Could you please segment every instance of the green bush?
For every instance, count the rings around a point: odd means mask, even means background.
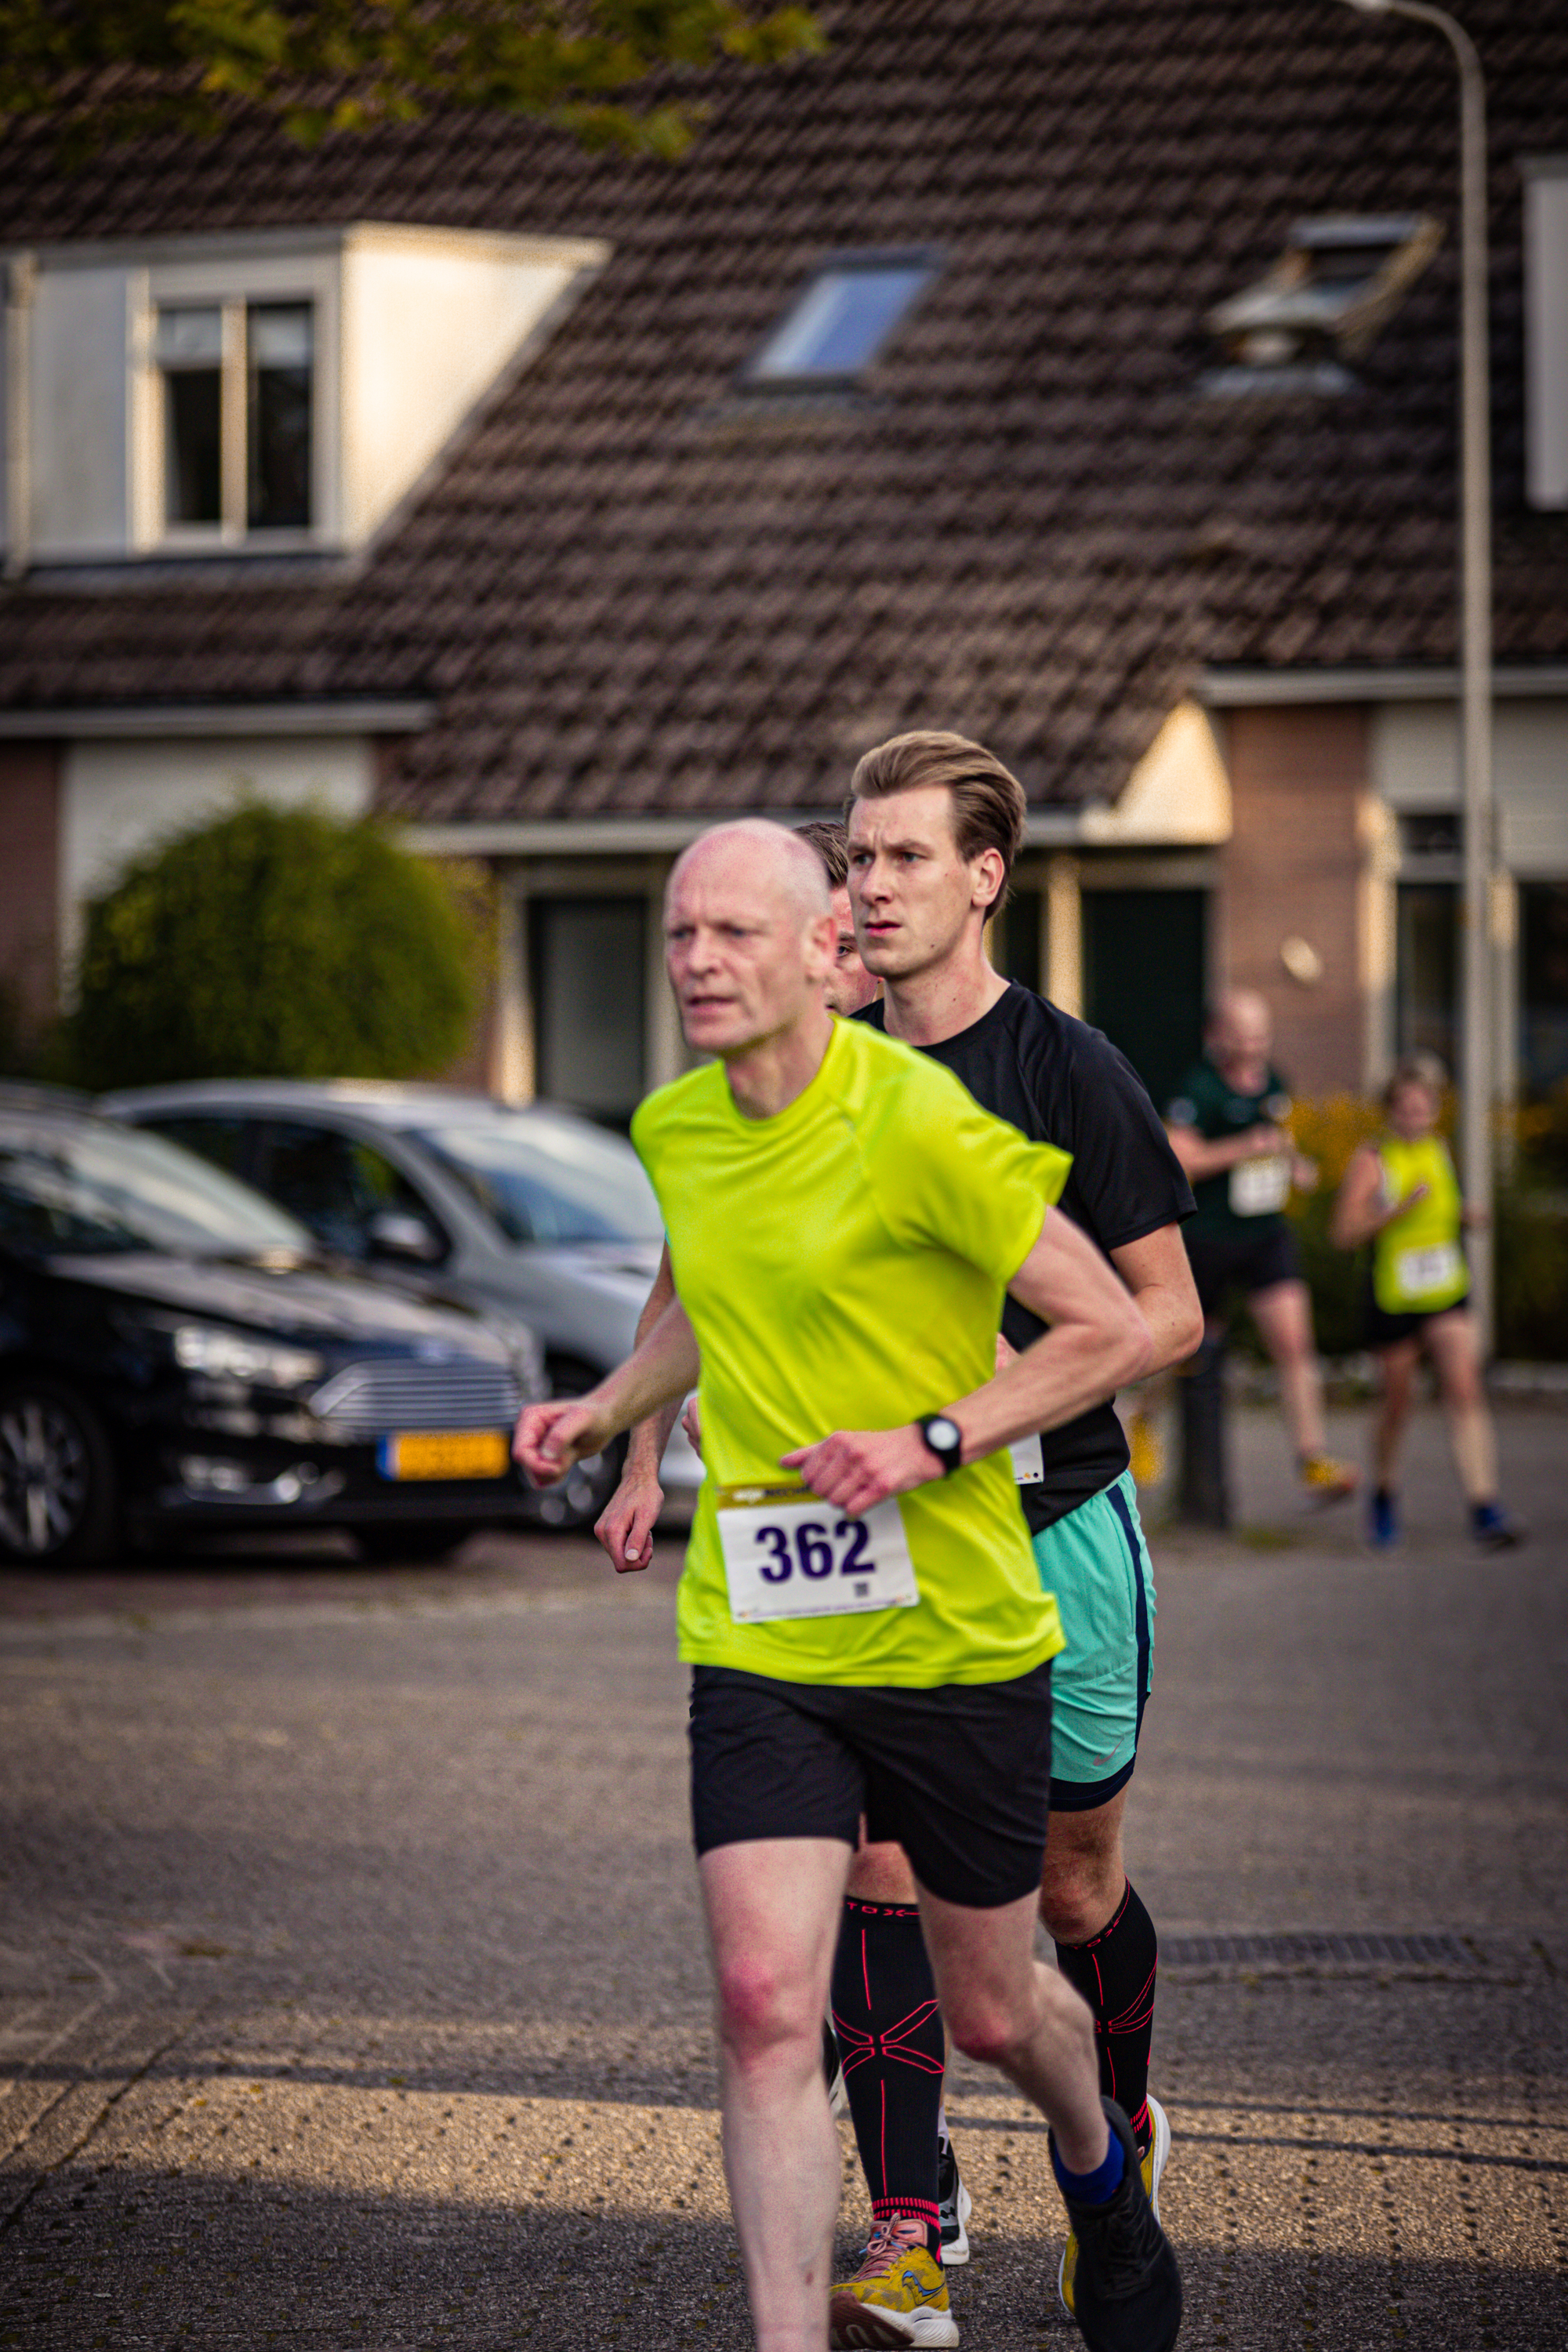
[[[342,822],[317,809],[279,809],[257,802],[174,839],[128,867],[115,887],[90,907],[68,1042],[73,1076],[94,1089],[214,1076],[400,1077],[440,1068],[460,1049],[475,1006],[478,978],[472,936],[453,886],[438,870],[402,851],[372,822]]]

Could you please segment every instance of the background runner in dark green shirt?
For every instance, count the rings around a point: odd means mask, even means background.
[[[1293,1234],[1283,1212],[1293,1186],[1310,1189],[1317,1180],[1316,1168],[1295,1154],[1286,1125],[1290,1108],[1288,1091],[1270,1058],[1272,1018],[1263,998],[1249,990],[1228,990],[1218,1001],[1205,1030],[1205,1058],[1190,1074],[1166,1116],[1171,1142],[1194,1188],[1198,1211],[1184,1232],[1211,1345],[1224,1339],[1226,1300],[1241,1291],[1279,1376],[1282,1405],[1304,1494],[1313,1502],[1331,1502],[1352,1495],[1360,1481],[1355,1468],[1328,1454],[1310,1294],[1300,1277]]]

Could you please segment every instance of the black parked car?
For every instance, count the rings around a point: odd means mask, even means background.
[[[373,1556],[432,1557],[479,1525],[529,1520],[531,1498],[510,1459],[510,1433],[521,1401],[543,1391],[538,1343],[522,1322],[405,1297],[321,1257],[308,1232],[271,1203],[188,1152],[51,1098],[0,1092],[0,1556],[42,1564],[110,1557],[122,1543],[180,1531],[328,1526],[351,1530]]]

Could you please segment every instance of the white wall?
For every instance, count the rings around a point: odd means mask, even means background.
[[[127,425],[129,272],[122,268],[43,269],[38,274],[30,336],[31,381],[30,407],[33,554],[40,559],[122,555],[128,547]]]
[[[1568,701],[1510,699],[1497,703],[1494,718],[1494,783],[1499,813],[1502,864],[1519,876],[1568,877]],[[1458,806],[1460,795],[1457,717],[1453,705],[1415,703],[1380,706],[1372,716],[1371,780],[1375,796],[1396,811],[1445,809]]]
[[[361,226],[346,235],[342,271],[342,415],[344,420],[341,531],[349,545],[360,543],[390,514],[584,267],[601,262],[606,249],[592,244]]]
[[[85,902],[111,886],[126,860],[167,835],[226,810],[247,793],[281,806],[316,801],[340,815],[357,816],[369,809],[374,785],[374,746],[365,737],[291,739],[100,740],[70,744],[62,765],[59,932],[63,972],[68,978],[81,940]]]

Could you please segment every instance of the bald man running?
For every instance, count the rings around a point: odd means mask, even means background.
[[[679,1601],[681,1654],[692,1664],[692,1814],[718,1990],[727,2172],[762,2352],[821,2352],[839,2168],[820,2064],[819,2029],[860,1816],[909,1853],[942,2008],[959,2047],[999,2066],[1051,2124],[1053,2160],[1079,2245],[1077,2319],[1099,2352],[1164,2352],[1180,2326],[1180,2275],[1145,2192],[1127,2117],[1100,2095],[1089,2011],[1031,1951],[1049,1790],[1050,1660],[1062,1644],[1056,1606],[1037,1574],[1005,1448],[1140,1374],[1151,1355],[1148,1328],[1109,1266],[1067,1220],[1040,1205],[1062,1188],[1069,1160],[983,1112],[949,1072],[863,1024],[834,1021],[822,997],[836,943],[825,878],[812,851],[780,828],[753,820],[708,835],[677,864],[666,899],[667,959],[688,1045],[717,1058],[643,1103],[631,1130],[665,1213],[677,1295],[632,1359],[586,1397],[530,1406],[520,1419],[516,1453],[531,1477],[545,1482],[700,1382],[708,1465]],[[1047,1326],[1042,1337],[993,1373],[1002,1298],[1018,1298]],[[947,2297],[941,2266],[921,2251],[937,2329]]]
[[[1318,1169],[1295,1152],[1289,1134],[1289,1090],[1271,1062],[1272,1016],[1261,994],[1235,987],[1218,997],[1205,1029],[1205,1058],[1189,1071],[1166,1116],[1171,1144],[1194,1188],[1197,1210],[1184,1232],[1211,1348],[1224,1339],[1227,1300],[1241,1292],[1279,1376],[1281,1405],[1292,1444],[1303,1495],[1310,1503],[1331,1503],[1354,1494],[1360,1474],[1327,1452],[1322,1393],[1309,1290],[1300,1277],[1294,1237],[1284,1211],[1293,1187],[1315,1187]]]

